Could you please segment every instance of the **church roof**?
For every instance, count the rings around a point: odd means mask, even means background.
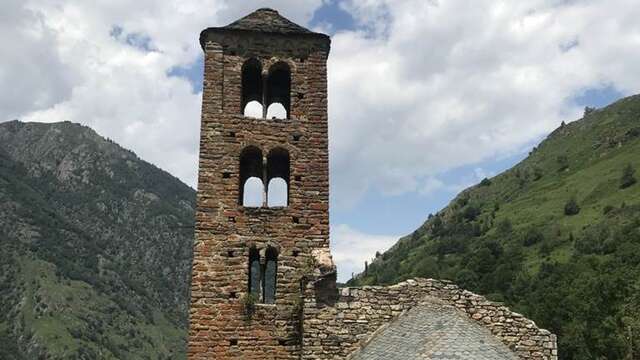
[[[397,360],[414,359],[465,360],[518,360],[517,355],[499,340],[486,328],[482,326],[454,307],[441,303],[437,299],[427,298],[418,305],[409,310],[387,326],[378,331],[368,343],[349,358],[351,360]]]
[[[204,32],[211,31],[215,32],[236,31],[240,31],[259,32],[275,34],[290,35],[318,36],[328,38],[327,35],[313,32],[289,20],[282,16],[275,10],[268,8],[261,8],[240,19],[235,21],[228,25],[221,27],[214,27],[204,30]]]

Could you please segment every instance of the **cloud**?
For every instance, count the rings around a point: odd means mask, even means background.
[[[389,248],[398,240],[400,236],[390,235],[377,235],[361,232],[345,224],[333,225],[331,231],[331,248],[334,260],[338,267],[338,281],[345,282],[350,279],[352,273],[360,273],[364,268],[364,261],[370,261],[374,258],[377,251],[384,252]]]
[[[0,73],[0,120],[18,118],[27,121],[54,122],[66,120],[85,124],[137,153],[141,157],[167,170],[192,186],[196,187],[199,136],[201,93],[195,93],[188,78],[176,76],[176,69],[191,68],[202,55],[198,40],[200,31],[206,27],[225,25],[263,5],[284,9],[283,14],[301,23],[306,23],[322,0],[295,1],[291,0],[271,1],[188,0],[177,2],[143,0],[134,2],[93,2],[64,0],[10,0],[1,5],[0,37],[5,45]]]
[[[72,68],[63,63],[55,42],[56,34],[53,30],[46,26],[41,14],[24,7],[21,0],[7,0],[2,3],[0,14],[0,42],[2,46],[0,73],[0,121],[11,120],[29,111],[44,109],[68,98],[71,94],[72,88],[77,81]]]
[[[334,36],[330,64],[329,95],[333,205],[348,208],[368,192],[379,192],[390,195],[415,192],[426,193],[434,191],[434,177],[456,168],[518,153],[524,145],[536,140],[565,121],[579,118],[582,110],[572,99],[589,88],[612,87],[624,94],[637,93],[640,82],[640,72],[635,64],[640,56],[640,9],[633,0],[567,2],[535,0],[511,2],[482,0],[471,3],[461,0],[434,1],[412,0],[345,1],[342,6],[349,11],[360,26],[359,30],[339,33]]]

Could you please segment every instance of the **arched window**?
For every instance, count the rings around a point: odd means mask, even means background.
[[[254,101],[261,105],[261,113],[257,117],[264,118],[264,110],[262,109],[263,101],[263,91],[262,68],[261,62],[254,58],[246,60],[242,67],[242,90],[241,109],[246,116],[247,105]],[[256,109],[256,105],[251,109]]]
[[[264,112],[263,107],[261,103],[255,100],[248,102],[245,106],[243,111],[243,115],[247,117],[260,118],[262,118]]]
[[[288,186],[286,182],[283,178],[278,177],[270,180],[268,184],[268,192],[267,196],[268,202],[268,207],[283,207],[287,206],[288,202]]]
[[[290,162],[288,150],[281,148],[275,148],[269,152],[267,159],[267,202],[268,206],[288,206],[288,197],[290,169]],[[271,186],[275,187],[272,190]]]
[[[264,175],[263,172],[263,158],[261,150],[254,146],[250,146],[242,150],[240,157],[240,169],[239,200],[238,198],[239,205],[248,206],[262,206],[264,190],[262,180]],[[253,190],[255,186],[260,187],[259,191],[260,197],[259,203],[250,205],[245,203],[245,199],[249,201],[249,197],[245,198],[245,188],[247,191],[247,196],[254,197]]]
[[[249,293],[253,295],[258,302],[262,292],[262,288],[261,284],[262,274],[260,261],[260,257],[259,253],[255,247],[251,247],[249,255],[249,279],[248,283],[249,287]]]
[[[273,247],[269,247],[266,252],[265,257],[266,258],[263,281],[264,291],[263,295],[264,303],[269,304],[275,303],[276,288],[277,282],[277,263],[278,255],[277,251]]]
[[[285,116],[282,118],[288,118],[290,110],[291,71],[288,65],[284,62],[278,62],[269,69],[269,73],[267,81],[266,104],[268,110],[272,104],[279,103],[284,109]],[[270,115],[268,118],[272,118]]]
[[[264,187],[263,183],[261,179],[257,177],[250,177],[244,182],[242,205],[246,207],[260,207],[263,205],[264,197]]]
[[[267,119],[286,119],[287,117],[287,112],[284,106],[280,103],[273,103],[271,104],[270,104],[267,110]]]

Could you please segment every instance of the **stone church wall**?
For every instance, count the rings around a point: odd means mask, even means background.
[[[343,288],[337,302],[331,306],[322,306],[315,303],[313,299],[307,299],[304,310],[303,336],[303,359],[344,359],[366,343],[378,329],[387,324],[415,305],[426,296],[430,296],[455,307],[489,330],[522,359],[549,360],[557,360],[557,350],[556,337],[548,331],[537,327],[534,322],[498,303],[492,302],[481,296],[462,289],[449,282],[429,279],[417,279],[406,281],[389,287],[367,286],[360,288]]]

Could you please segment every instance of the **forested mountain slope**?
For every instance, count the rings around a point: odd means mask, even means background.
[[[70,358],[93,359],[176,359],[185,358],[189,276],[191,265],[195,191],[169,174],[137,158],[134,154],[99,136],[89,128],[69,122],[50,124],[10,122],[0,124],[0,359]]]
[[[350,284],[388,284],[412,277],[450,278],[463,287],[503,302],[558,334],[561,359],[640,359],[640,186],[636,169],[640,169],[640,96],[632,96],[600,110],[587,109],[584,119],[560,126],[523,161],[511,169],[462,192],[444,209],[430,218],[412,234],[399,240],[394,247],[374,260],[366,272],[353,279]]]

